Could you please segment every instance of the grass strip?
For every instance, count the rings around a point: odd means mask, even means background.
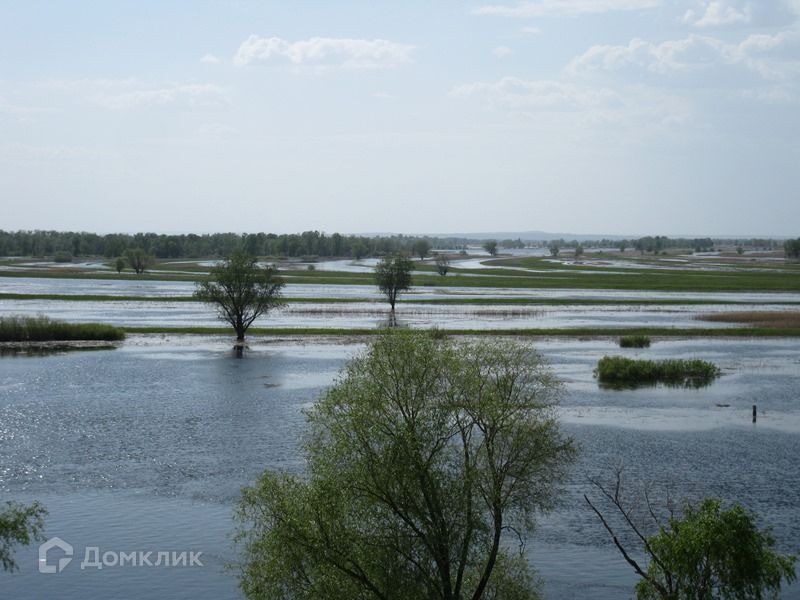
[[[96,323],[69,323],[53,320],[45,316],[30,317],[10,316],[8,317],[0,317],[0,342],[37,342],[60,341],[117,341],[125,339],[125,333],[123,329],[106,324]]]

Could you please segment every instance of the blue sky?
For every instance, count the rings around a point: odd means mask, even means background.
[[[455,232],[536,230],[620,234],[796,235],[800,221],[800,0],[542,0],[495,2],[294,2],[234,1],[40,2],[0,2],[0,196],[3,228],[77,229],[95,231],[232,231]]]

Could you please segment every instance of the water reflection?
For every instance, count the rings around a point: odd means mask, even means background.
[[[87,345],[65,344],[49,344],[0,345],[0,357],[39,357],[69,353],[70,352],[87,352],[116,349],[118,345],[108,344]]]

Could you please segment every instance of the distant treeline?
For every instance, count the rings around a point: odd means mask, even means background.
[[[230,233],[169,235],[150,233],[100,235],[86,232],[30,231],[0,231],[0,256],[54,257],[63,260],[84,256],[100,256],[110,258],[122,256],[129,250],[140,249],[157,258],[167,259],[218,257],[227,256],[238,248],[258,256],[285,257],[361,257],[387,254],[400,251],[416,254],[420,243],[435,251],[439,249],[460,250],[469,245],[481,245],[485,240],[451,237],[427,237],[398,235],[369,237],[334,233],[330,235],[316,231],[308,231],[298,234],[282,234],[266,233],[244,234]],[[507,249],[539,246],[615,248],[632,249],[654,253],[672,249],[707,251],[724,244],[754,249],[773,250],[785,245],[787,255],[797,258],[800,253],[800,241],[780,241],[772,239],[750,239],[670,238],[663,236],[648,236],[627,240],[602,239],[592,241],[499,239],[498,246]]]
[[[85,232],[29,231],[8,232],[0,230],[0,256],[68,257],[99,256],[110,258],[122,256],[129,250],[141,249],[157,258],[197,258],[226,256],[239,248],[257,256],[294,257],[360,257],[404,251],[414,254],[414,244],[424,239],[432,249],[461,249],[471,240],[456,238],[424,238],[404,235],[371,237],[321,233],[317,231],[309,231],[298,234],[282,234],[262,233],[250,234],[220,233],[199,235],[193,234],[170,235],[150,233],[100,235]]]

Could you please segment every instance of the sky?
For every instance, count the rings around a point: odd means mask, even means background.
[[[297,232],[314,229],[330,233],[538,231],[625,235],[799,235],[800,221],[800,0],[710,0],[294,1],[236,0],[0,1],[0,229],[48,229],[108,232]]]

